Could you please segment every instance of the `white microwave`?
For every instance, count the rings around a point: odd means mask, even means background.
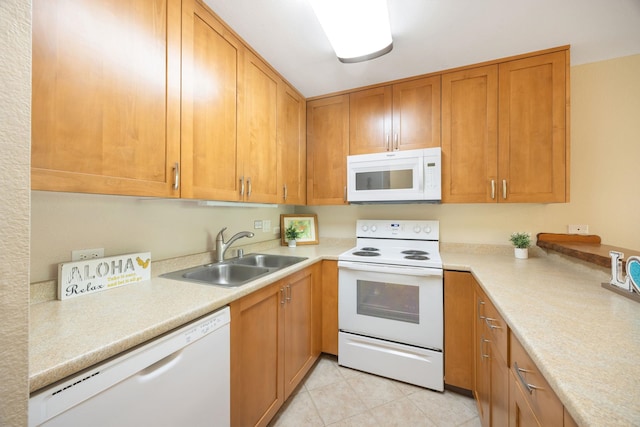
[[[347,200],[352,203],[437,203],[441,201],[441,147],[423,149],[356,155],[347,156]]]

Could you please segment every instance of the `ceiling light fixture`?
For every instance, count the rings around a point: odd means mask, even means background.
[[[313,9],[339,60],[344,63],[351,63],[364,61],[376,58],[390,52],[393,48],[387,4],[387,0],[310,0]]]

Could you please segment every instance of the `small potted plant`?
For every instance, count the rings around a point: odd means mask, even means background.
[[[528,249],[531,243],[531,234],[524,232],[515,232],[511,234],[510,239],[511,243],[514,245],[515,257],[520,259],[524,259],[528,258]]]
[[[291,247],[296,247],[296,239],[302,235],[302,232],[296,228],[293,224],[290,224],[285,230],[285,236],[288,242],[288,246]]]

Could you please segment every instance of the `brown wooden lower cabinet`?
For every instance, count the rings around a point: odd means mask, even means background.
[[[474,379],[473,375],[474,371],[473,346],[474,292],[475,280],[469,272],[444,271],[444,372],[446,385],[469,390],[473,389]]]
[[[231,426],[266,426],[320,355],[321,322],[320,263],[314,265],[231,303]]]
[[[338,272],[337,261],[333,260],[322,260],[322,352],[338,356]]]
[[[561,402],[513,333],[510,333],[510,369],[518,388],[511,387],[512,392],[519,389],[521,394],[514,394],[512,400],[522,395],[527,404],[540,426],[563,426],[564,409]],[[523,405],[518,401],[511,404],[513,409],[509,426],[513,427],[523,425],[518,423],[518,418],[521,414]]]

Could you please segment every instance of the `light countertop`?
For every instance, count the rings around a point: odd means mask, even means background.
[[[600,284],[610,279],[606,270],[570,262],[558,256],[541,254],[526,260],[517,260],[510,254],[449,251],[444,247],[441,253],[445,269],[472,272],[574,419],[583,426],[640,425],[640,365],[635,359],[640,353],[640,304],[602,288]],[[30,305],[30,391],[35,391],[145,342],[223,306],[230,302],[306,267],[322,259],[337,259],[337,255],[353,246],[349,241],[307,246],[271,248],[264,252],[309,257],[305,261],[235,289],[229,289],[156,277],[148,281],[62,301],[46,301]]]

